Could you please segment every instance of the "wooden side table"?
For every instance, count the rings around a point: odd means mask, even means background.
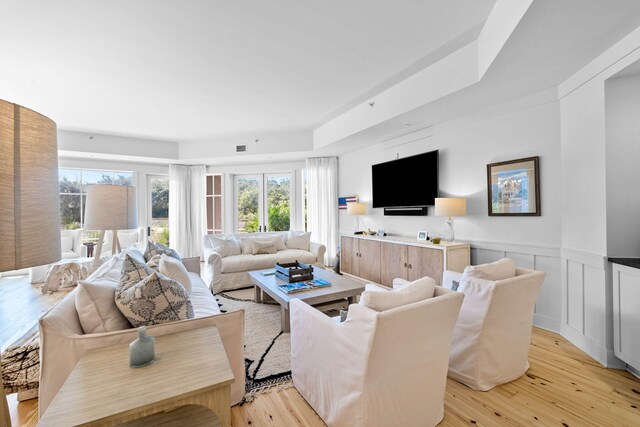
[[[231,427],[230,386],[234,379],[217,327],[212,326],[156,337],[156,359],[151,365],[137,369],[129,368],[128,344],[122,344],[90,350],[82,357],[40,420],[39,426],[83,425],[112,426],[130,422],[156,413],[167,412],[190,405],[204,406],[218,417],[219,426]]]

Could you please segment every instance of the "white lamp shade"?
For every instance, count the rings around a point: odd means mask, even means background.
[[[435,216],[466,216],[466,199],[462,198],[435,198]]]
[[[350,215],[365,215],[366,213],[366,207],[365,203],[353,202],[349,203],[347,203],[347,214]]]
[[[87,193],[84,228],[90,230],[117,230],[132,229],[137,227],[137,208],[135,187],[114,185],[95,184],[87,186]]]
[[[2,241],[0,248],[0,271],[9,271],[56,262],[61,259],[60,213],[58,180],[57,135],[56,124],[47,117],[21,106],[0,100],[0,234]]]

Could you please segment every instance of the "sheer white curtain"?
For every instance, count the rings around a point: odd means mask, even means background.
[[[206,232],[205,220],[206,216],[205,206],[206,186],[206,167],[202,165],[173,165],[169,167],[170,186],[169,191],[169,216],[170,246],[174,249],[183,257],[202,257],[203,247],[203,237]]]
[[[335,265],[338,241],[338,160],[335,156],[325,158],[312,158],[306,159],[307,184],[307,214],[308,230],[312,233],[311,240],[325,245],[327,249],[325,256],[325,265]]]

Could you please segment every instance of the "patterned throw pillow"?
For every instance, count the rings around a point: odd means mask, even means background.
[[[159,243],[155,242],[148,241],[146,249],[144,253],[144,257],[147,262],[151,259],[156,255],[160,255],[165,254],[174,258],[181,260],[181,258],[176,251],[166,246]]]
[[[346,321],[348,314],[348,310],[341,309],[340,312],[340,323]]]
[[[458,281],[452,280],[452,283],[451,290],[456,291],[457,291],[460,284],[460,282]]]
[[[185,288],[177,282],[154,271],[145,265],[127,256],[123,265],[121,280],[116,290],[115,301],[118,308],[134,327],[145,325],[152,325],[188,319],[194,317],[193,307]]]

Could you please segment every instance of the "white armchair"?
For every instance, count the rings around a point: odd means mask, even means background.
[[[300,393],[329,426],[387,426],[436,425],[444,417],[444,398],[449,352],[453,330],[464,295],[437,286],[434,297],[379,312],[360,304],[351,304],[346,321],[339,323],[297,299],[291,300],[291,363],[293,383]]]
[[[61,230],[61,259],[69,259],[82,258],[87,256],[87,247],[83,245],[83,229],[77,229],[75,230]],[[34,284],[46,281],[48,270],[49,272],[50,265],[45,265],[41,266],[31,267],[29,270],[29,275],[30,283]]]
[[[123,230],[118,230],[118,236],[121,249],[124,249],[134,247],[144,252],[147,239],[144,227],[139,227],[135,229]],[[112,255],[113,231],[111,230],[106,230],[101,253],[101,258]]]

